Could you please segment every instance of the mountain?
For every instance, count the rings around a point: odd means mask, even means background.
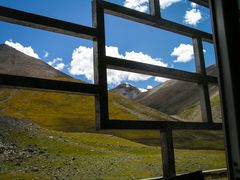
[[[126,82],[124,83],[123,83],[112,89],[110,91],[119,95],[128,99],[132,99],[131,100],[136,98],[137,96],[141,94],[141,91],[137,88],[131,84]]]
[[[9,46],[4,44],[0,44],[0,73],[5,74],[17,75],[22,76],[26,76],[44,78],[64,78],[71,77],[67,75],[51,67],[51,66],[44,62],[38,59],[27,55]]]
[[[5,163],[0,163],[0,179],[79,179],[80,176],[83,179],[116,179],[116,177],[123,179],[135,178],[140,179],[148,177],[162,176],[159,170],[161,166],[161,147],[152,145],[160,145],[160,136],[159,131],[137,130],[115,130],[95,131],[95,120],[94,97],[75,94],[50,91],[29,90],[0,87],[0,161]],[[174,142],[174,150],[178,158],[177,169],[181,172],[198,170],[201,165],[201,169],[220,168],[225,166],[223,146],[223,133],[219,131],[190,131],[181,130],[173,132]],[[22,76],[29,76],[49,78],[57,78],[72,81],[73,79],[61,72],[56,70],[40,60],[25,55],[9,47],[1,45],[0,58],[1,73],[7,73],[16,74]],[[166,114],[127,99],[109,91],[109,110],[111,119],[126,119],[137,120],[141,119],[176,120]],[[140,144],[135,142],[145,143]]]
[[[135,101],[149,107],[154,108],[162,112],[169,114],[174,115],[179,113],[198,102],[199,102],[199,88],[198,84],[183,81],[175,80],[169,80],[164,83],[146,92],[141,94],[137,97],[136,97]],[[208,74],[216,76],[217,73],[215,65],[212,65],[206,69]],[[210,96],[214,95],[217,91],[218,90],[216,86],[209,86],[210,94]]]
[[[68,93],[49,91],[32,90],[8,88],[0,87],[0,116],[7,116],[20,119],[29,119],[41,126],[50,129],[68,132],[95,132],[95,116],[94,97]],[[55,78],[73,81],[79,81],[53,68],[39,59],[32,58],[12,48],[5,45],[1,45],[0,59],[1,69],[1,73],[7,73],[16,74],[22,76],[28,75],[29,76],[51,78],[55,79]],[[109,113],[110,119],[135,120],[148,120],[171,121],[178,121],[177,119],[160,112],[160,111],[153,109],[127,99],[111,92],[108,93],[109,104]],[[159,143],[159,131],[148,131],[139,133],[139,131],[132,131],[103,131],[111,134],[136,141],[151,144]]]
[[[95,132],[95,118],[94,97],[68,93],[49,91],[32,90],[8,88],[0,87],[0,116],[16,118],[17,119],[27,119],[47,129],[68,132]],[[108,93],[109,101],[109,113],[110,119],[135,120],[149,120],[172,121],[177,121],[179,120],[157,110],[132,101],[111,92]],[[223,133],[218,131],[176,131],[174,134],[175,148],[210,149],[223,149]],[[137,142],[150,145],[159,145],[159,131],[143,130],[145,131],[133,130],[102,130],[97,132],[99,133],[110,134]],[[62,74],[64,75],[61,79],[72,81],[77,80],[69,77],[51,67],[44,75],[46,78],[53,77],[52,73],[56,75],[54,78]],[[40,70],[37,65],[31,64],[35,69],[31,71],[34,74],[27,73],[31,76],[42,73],[36,71]],[[4,57],[3,53],[10,54],[8,50],[13,51],[13,48],[7,48],[1,52],[1,57]],[[27,62],[30,61],[31,57],[27,56],[30,59],[20,60],[23,64],[27,66]],[[15,68],[19,75],[26,75],[24,74],[20,74],[22,66],[18,66],[19,69]],[[38,64],[42,64],[48,68],[50,67],[42,62],[37,62]],[[26,57],[26,56],[18,52],[17,53],[21,56]],[[5,60],[0,58],[0,64]],[[12,54],[13,58],[16,55]],[[8,59],[11,61],[12,57]],[[38,58],[37,61],[41,61]],[[54,72],[48,72],[52,70]],[[3,70],[2,73],[6,73]]]

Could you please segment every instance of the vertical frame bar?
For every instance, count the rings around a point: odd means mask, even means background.
[[[109,120],[108,107],[108,101],[107,80],[107,73],[105,59],[105,39],[104,14],[104,10],[102,6],[102,0],[93,0],[92,3],[93,26],[93,27],[97,29],[97,39],[94,39],[93,47],[94,65],[94,82],[99,85],[99,94],[95,96],[95,110],[96,128],[97,130],[101,129],[102,126],[104,126],[105,122]]]
[[[168,128],[165,129],[160,131],[161,143],[162,160],[163,176],[164,178],[168,178],[176,176],[175,164],[174,149],[173,142],[172,129]]]
[[[219,92],[220,92],[223,123],[225,142],[225,150],[227,158],[228,170],[228,178],[232,180],[240,180],[240,110],[239,112],[240,104],[240,98],[239,94],[240,90],[239,75],[239,64],[238,60],[239,54],[239,45],[235,45],[240,43],[240,25],[239,18],[238,1],[236,0],[227,1],[223,0],[209,0],[209,4],[212,20],[212,25],[214,33],[214,43],[216,51],[217,63],[218,68],[219,72]]]
[[[149,0],[149,7],[150,13],[152,16],[161,17],[160,9],[160,5],[159,0]]]
[[[212,117],[211,107],[210,98],[209,92],[208,83],[205,79],[206,79],[206,70],[205,66],[203,50],[202,39],[198,37],[194,37],[196,38],[193,38],[193,44],[195,60],[196,68],[197,73],[200,73],[202,76],[203,80],[202,84],[199,84],[200,92],[200,99],[201,113],[203,122],[207,122],[211,123],[213,122]]]

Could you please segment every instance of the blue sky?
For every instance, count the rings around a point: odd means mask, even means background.
[[[105,20],[107,55],[168,67],[194,72],[195,68],[192,50],[192,39],[155,28],[130,21],[109,15],[105,15]],[[25,53],[41,59],[56,68],[76,78],[92,83],[93,72],[92,65],[92,42],[87,40],[77,38],[50,32],[30,28],[2,22],[0,22],[0,43],[5,43]],[[20,0],[1,0],[0,5],[33,13],[88,26],[92,25],[91,8],[91,0]],[[161,0],[160,3],[162,5],[161,12],[163,18],[198,29],[211,33],[211,27],[209,11],[205,8],[184,0]],[[155,86],[167,79],[115,71],[109,71],[108,75],[109,89],[122,82],[129,82],[143,89],[151,86]],[[149,13],[147,0],[109,0],[107,1],[115,3],[147,13]],[[215,64],[214,52],[212,44],[204,43],[205,57],[206,65]]]

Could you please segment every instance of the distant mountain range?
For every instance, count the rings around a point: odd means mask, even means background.
[[[27,119],[32,121],[43,127],[50,129],[68,132],[95,132],[95,118],[94,97],[77,94],[62,93],[51,91],[28,90],[0,87],[0,116],[6,116],[19,119]],[[180,121],[180,117],[174,117],[158,110],[144,105],[137,102],[138,98],[150,96],[150,92],[154,93],[157,87],[143,94],[131,84],[124,83],[123,85],[115,89],[115,93],[111,92],[114,90],[108,92],[109,106],[109,113],[110,119],[131,120],[147,120],[170,121]],[[79,81],[55,69],[39,59],[33,58],[22,53],[6,45],[0,45],[0,73],[7,74],[13,74],[21,76],[42,77],[40,78],[60,79],[72,81]],[[221,132],[213,132],[207,131],[195,133],[191,131],[178,131],[173,134],[176,141],[175,146],[182,148],[210,148],[209,144],[211,144],[211,148],[222,148],[222,142],[223,136]],[[98,133],[106,133],[138,142],[146,144],[159,145],[159,131],[149,131],[127,130],[123,131],[119,130],[102,130]],[[122,92],[120,97],[117,92]],[[214,112],[219,112],[217,108]],[[137,101],[129,100],[131,99],[135,99]],[[125,98],[121,96],[125,94]],[[219,103],[217,100],[213,102]],[[187,116],[185,112],[183,116]],[[189,140],[189,136],[193,137]],[[191,112],[196,110],[189,109],[191,110]]]
[[[136,117],[136,119],[148,119],[173,120],[180,119],[186,121],[201,121],[201,116],[199,102],[199,88],[197,84],[193,83],[175,80],[169,80],[145,92],[141,92],[137,87],[129,83],[123,83],[110,90],[109,98],[113,104],[110,108],[110,111],[114,107],[120,108],[124,112],[131,116],[124,116],[121,118],[129,119],[125,117]],[[60,71],[55,69],[46,63],[38,59],[29,56],[5,44],[0,44],[0,73],[7,74],[12,74],[16,75],[46,78],[56,78],[73,80],[70,76]],[[213,107],[214,116],[221,120],[218,96],[218,90],[216,86],[209,86],[211,99],[215,98],[215,103]],[[214,76],[217,74],[215,65],[207,67],[207,73]],[[130,100],[128,104],[123,100],[115,95],[116,94]],[[136,109],[140,104],[144,105],[140,109]],[[152,116],[146,113],[149,112],[153,112]],[[137,104],[130,107],[129,104]],[[147,108],[151,108],[151,110],[147,110]],[[113,118],[117,118],[114,115]]]
[[[55,130],[77,132],[95,132],[95,116],[94,97],[77,94],[62,93],[51,91],[45,91],[8,88],[0,87],[0,116],[7,116],[20,119],[29,119],[43,127]],[[7,74],[11,74],[23,76],[37,77],[51,79],[57,79],[71,81],[81,81],[74,79],[67,75],[55,69],[39,59],[28,56],[6,45],[0,45],[0,73]],[[147,120],[170,121],[179,121],[179,120],[159,111],[130,100],[109,91],[108,93],[109,105],[109,113],[110,119],[131,120]],[[138,142],[142,142],[150,144],[159,143],[159,132],[149,132],[146,137],[146,133],[138,133],[134,134],[133,131],[111,131],[110,133],[117,136],[127,138]]]
[[[180,115],[189,108],[191,108],[195,105],[196,106],[192,111],[193,115],[187,114],[190,116],[181,118],[189,118],[188,120],[196,121],[200,121],[201,119],[200,109],[199,102],[200,89],[197,83],[194,83],[176,80],[169,80],[145,92],[140,92],[138,88],[133,86],[133,85],[124,83],[119,85],[110,91],[118,94],[124,97],[135,101],[146,106],[156,109],[164,113],[171,115]],[[217,86],[210,85],[209,88],[211,99],[218,95],[218,90]],[[217,74],[216,67],[215,65],[210,65],[212,66],[207,67],[207,74],[214,76],[218,75]],[[211,107],[216,110],[214,110],[214,115],[220,122],[220,108]],[[219,106],[219,103],[215,104],[215,106]]]
[[[163,83],[144,93],[135,98],[135,101],[145,105],[159,110],[166,113],[171,114],[177,114],[183,110],[187,107],[192,105],[198,102],[199,100],[199,93],[200,89],[197,83],[193,83],[184,81],[174,80],[169,80],[164,83]],[[212,75],[216,75],[217,74],[215,65],[213,65],[207,68],[207,72]],[[217,88],[210,87],[210,93],[211,95],[216,93],[217,89]]]

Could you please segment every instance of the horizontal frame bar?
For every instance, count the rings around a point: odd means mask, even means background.
[[[208,0],[189,0],[191,1],[198,4],[207,8],[209,8],[209,5]]]
[[[26,12],[9,8],[1,6],[0,7],[0,21],[3,21],[11,23],[25,26],[40,29],[49,31],[63,34],[81,38],[92,40],[97,37],[97,32],[95,28],[93,28],[64,21],[51,18]]]
[[[98,85],[80,83],[76,82],[63,81],[59,80],[55,80],[38,78],[32,77],[18,76],[14,75],[0,74],[0,87],[12,87],[23,88],[32,89],[49,90],[53,90],[67,92],[77,93],[89,95],[97,95],[99,91]]]
[[[222,130],[222,123],[218,123],[198,122],[182,122],[164,121],[160,121],[132,120],[110,120],[102,124],[102,129],[130,129],[141,130],[145,129],[154,130],[163,130],[167,128],[173,129],[174,130]]]
[[[172,79],[181,80],[190,82],[201,83],[205,80],[209,82],[210,83],[217,84],[218,82],[217,77],[211,76],[205,76],[205,79],[201,74],[197,73],[194,73],[175,69],[171,68],[164,67],[148,64],[138,62],[129,60],[122,59],[106,56],[105,59],[107,64],[107,68],[112,69],[125,71],[143,74],[155,76],[159,76]]]
[[[213,38],[211,34],[195,29],[176,23],[159,17],[154,16],[131,9],[123,6],[108,2],[104,1],[102,3],[105,10],[105,13],[116,16],[124,18],[128,20],[130,20],[148,25],[166,30],[172,32],[186,36],[191,38],[196,37],[200,37],[205,41],[211,43],[213,43]]]

